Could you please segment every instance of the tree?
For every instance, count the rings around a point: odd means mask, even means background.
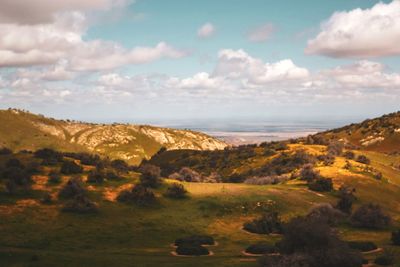
[[[356,210],[351,217],[352,222],[354,226],[375,229],[380,229],[385,227],[389,225],[391,220],[390,216],[384,213],[381,208],[378,204],[369,203],[363,205]]]
[[[313,181],[317,179],[321,178],[320,173],[313,168],[315,167],[311,164],[308,164],[304,165],[300,172],[300,179],[309,182]]]
[[[353,203],[356,199],[355,195],[354,197],[355,189],[353,188],[349,188],[344,186],[340,186],[342,187],[339,190],[339,195],[340,199],[338,201],[336,205],[336,208],[343,212],[347,214],[350,214],[351,212]]]
[[[161,175],[160,177],[161,172],[160,168],[157,166],[149,164],[145,164],[140,167],[139,171],[141,172],[140,178],[140,182],[142,186],[155,188],[158,187],[161,183]]]

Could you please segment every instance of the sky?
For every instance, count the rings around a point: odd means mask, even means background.
[[[20,108],[54,117],[96,121],[115,121],[146,122],[168,120],[203,120],[324,119],[363,118],[372,117],[399,110],[400,86],[400,1],[346,0],[327,1],[211,0],[194,1],[180,0],[30,0],[0,0],[0,108]]]

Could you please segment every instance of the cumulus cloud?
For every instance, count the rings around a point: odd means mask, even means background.
[[[325,22],[321,26],[321,32],[313,39],[309,40],[305,52],[308,54],[319,54],[334,57],[349,57],[362,58],[395,55],[400,55],[400,1],[395,0],[390,3],[379,3],[369,9],[364,10],[359,8],[350,11],[336,12]]]
[[[265,63],[261,60],[250,56],[243,50],[238,50],[224,49],[219,52],[218,62],[213,75],[220,76],[225,76],[231,78],[241,78],[246,80],[251,83],[258,84],[264,84],[274,82],[282,82],[292,80],[299,80],[307,78],[309,75],[309,70],[297,66],[289,59],[282,60],[274,63]]]
[[[273,24],[269,23],[262,25],[251,30],[247,33],[247,38],[252,42],[263,42],[268,40],[271,36],[275,30],[275,28]]]
[[[103,11],[108,10],[114,7],[122,7],[133,1],[125,0],[55,0],[37,0],[33,1],[19,0],[2,0],[0,3],[0,23],[31,24],[38,24],[51,23],[54,19],[54,15],[70,11],[84,11],[101,10]]]
[[[146,63],[163,58],[179,58],[185,56],[187,52],[176,49],[162,41],[153,47],[136,47],[128,49],[115,42],[99,40],[94,40],[86,41],[82,39],[87,29],[87,23],[85,15],[80,12],[68,12],[55,15],[55,22],[48,24],[29,25],[9,24],[0,24],[0,67],[13,67],[43,65],[55,64],[60,61],[67,61],[70,69],[78,71],[91,71],[109,69],[118,67],[129,64],[139,64]],[[23,40],[20,36],[24,36]]]
[[[197,32],[197,36],[200,38],[204,38],[203,39],[211,37],[215,32],[215,28],[213,24],[209,23],[206,23],[200,27]]]

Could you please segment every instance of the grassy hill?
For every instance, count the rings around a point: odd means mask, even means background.
[[[122,159],[132,164],[139,164],[143,158],[149,158],[157,152],[162,147],[169,149],[182,149],[205,150],[221,149],[225,147],[225,143],[204,134],[196,132],[140,125],[118,124],[95,124],[51,119],[45,117],[14,109],[0,111],[0,146],[6,147],[16,150],[29,150],[33,151],[42,148],[51,148],[62,151],[77,152],[90,152],[100,154],[115,159]]]
[[[389,266],[400,266],[400,247],[391,243],[391,232],[400,229],[400,155],[339,146],[336,142],[326,145],[309,144],[304,140],[290,141],[227,148],[223,150],[208,151],[190,150],[171,150],[158,153],[140,167],[150,164],[161,167],[162,184],[158,187],[149,189],[156,196],[156,203],[146,206],[118,202],[118,195],[127,188],[141,183],[144,171],[140,168],[122,171],[106,162],[102,166],[101,172],[116,172],[119,178],[109,178],[93,183],[89,178],[98,167],[88,165],[66,153],[55,163],[45,165],[37,155],[24,152],[0,154],[0,170],[16,162],[9,159],[18,159],[27,168],[37,167],[29,187],[10,193],[6,176],[0,174],[0,266],[173,266],[244,266],[253,267],[260,266],[257,261],[260,257],[244,255],[242,251],[250,245],[260,241],[272,244],[282,239],[281,235],[254,234],[242,230],[243,224],[259,217],[266,212],[277,211],[285,224],[297,216],[306,216],[317,204],[328,203],[335,206],[340,197],[340,187],[345,186],[356,189],[352,212],[368,203],[379,204],[383,212],[391,217],[391,223],[383,227],[375,228],[360,227],[352,223],[352,215],[348,215],[334,227],[334,232],[344,241],[372,241],[380,249],[362,255],[372,267],[376,258],[387,253],[394,255],[395,262]],[[204,234],[212,236],[219,244],[209,248],[215,255],[200,257],[176,257],[170,253],[175,250],[171,245],[175,239],[194,234]],[[72,177],[80,177],[88,199],[97,205],[97,212],[66,212],[62,210],[70,201],[58,195]],[[303,168],[310,165],[324,179],[331,179],[334,189],[327,191],[314,191],[308,182],[301,177]],[[180,183],[187,189],[188,197],[181,199],[171,199],[164,195],[172,183]],[[195,172],[202,182],[176,181],[174,175],[185,168]],[[82,167],[83,172],[76,174],[62,174],[64,163],[71,161]],[[256,184],[247,182],[272,177],[279,177],[278,181],[268,184]],[[54,173],[60,177],[59,183],[52,183],[51,178]],[[48,194],[53,199],[49,202],[42,202]],[[360,160],[360,156],[364,156],[370,161]]]
[[[317,134],[313,137],[317,140],[322,138],[328,140],[332,139],[339,140],[364,150],[377,151],[387,153],[400,153],[400,112],[396,112],[394,113],[388,114],[378,118],[368,119],[360,123],[353,124],[340,128]]]

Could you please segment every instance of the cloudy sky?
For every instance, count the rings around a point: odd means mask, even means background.
[[[293,1],[245,0],[204,0],[200,1],[166,0],[0,0],[0,108],[17,107],[56,117],[92,120],[150,121],[157,119],[262,118],[300,118],[367,117],[400,110],[400,1],[345,0],[325,1],[315,0]]]

